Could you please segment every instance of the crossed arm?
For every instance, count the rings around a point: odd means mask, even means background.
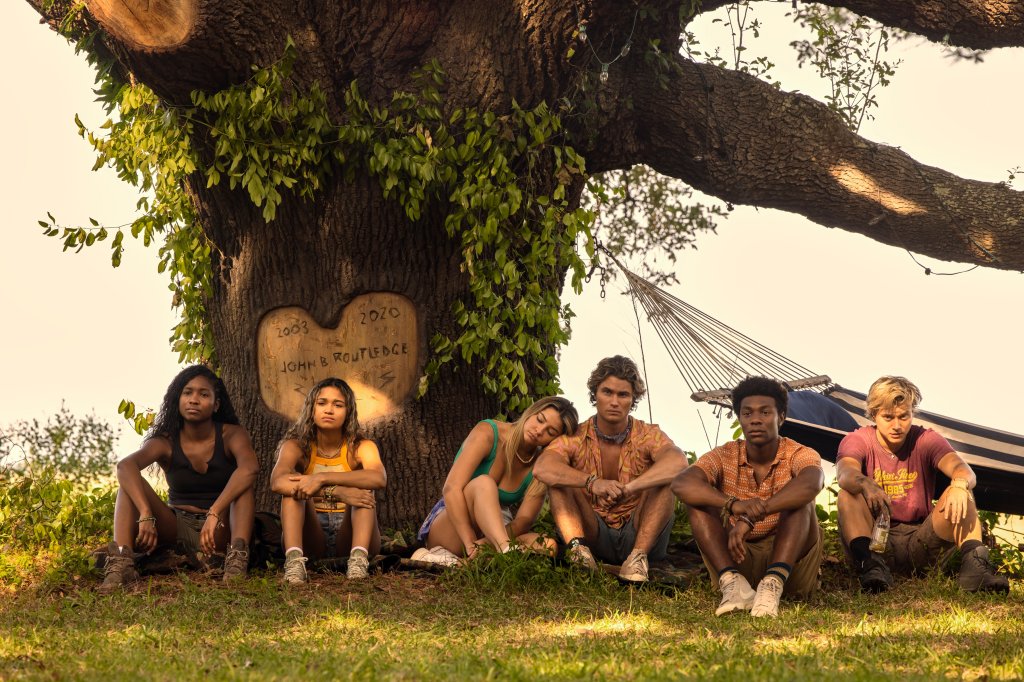
[[[376,504],[372,491],[384,488],[387,481],[386,473],[376,444],[364,438],[358,445],[355,455],[356,468],[348,472],[320,472],[309,474],[299,471],[298,466],[304,456],[296,440],[285,441],[280,448],[278,459],[271,475],[271,490],[280,495],[300,500],[306,500],[316,496],[325,486],[336,486],[333,496],[352,506],[373,508]]]
[[[799,509],[812,501],[824,486],[824,477],[822,469],[817,466],[806,466],[775,494],[766,499],[756,497],[738,500],[732,505],[732,513],[736,516],[745,516],[756,522],[769,515],[785,511]],[[723,507],[730,497],[711,484],[705,471],[700,467],[690,467],[673,481],[673,492],[688,506],[719,508]]]
[[[686,458],[682,451],[674,445],[668,445],[651,454],[653,463],[649,469],[639,476],[624,484],[615,479],[599,478],[594,481],[591,489],[595,498],[603,500],[611,504],[640,493],[647,489],[668,485],[687,468]],[[590,475],[571,466],[566,458],[554,450],[546,450],[539,457],[534,469],[534,474],[536,478],[551,487],[584,488]]]

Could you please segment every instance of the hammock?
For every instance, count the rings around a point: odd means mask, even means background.
[[[610,254],[605,252],[625,275],[630,293],[640,304],[691,392],[691,399],[731,409],[731,387],[746,376],[761,375],[779,379],[791,390],[789,412],[781,430],[782,434],[818,451],[823,458],[835,463],[839,443],[847,433],[871,422],[864,417],[866,395],[835,384],[828,376],[816,374],[713,318],[629,271]],[[979,508],[1002,513],[1024,514],[1024,437],[915,409],[915,423],[933,429],[944,436],[975,472],[978,482],[974,492]],[[941,495],[949,480],[939,474],[936,495]]]

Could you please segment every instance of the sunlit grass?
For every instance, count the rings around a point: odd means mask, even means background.
[[[555,570],[545,578],[541,569],[517,572],[527,583],[509,580],[509,566],[495,566],[495,580],[489,584],[487,568],[467,577],[436,578],[406,573],[378,576],[356,585],[339,575],[315,575],[309,589],[283,590],[274,575],[257,575],[233,590],[197,574],[146,579],[126,593],[103,597],[90,586],[60,594],[19,593],[0,601],[0,679],[281,679],[307,678],[344,679],[788,679],[1016,679],[1024,677],[1022,595],[1017,586],[1009,597],[963,595],[943,576],[901,585],[879,597],[835,590],[804,604],[784,602],[779,619],[762,621],[743,614],[720,618],[713,615],[718,596],[705,581],[675,594],[621,587],[611,580],[584,581]]]

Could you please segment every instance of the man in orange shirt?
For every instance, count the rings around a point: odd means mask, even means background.
[[[612,564],[621,564],[619,578],[632,582],[645,582],[648,578],[649,561],[664,558],[674,518],[675,501],[669,486],[674,477],[687,466],[683,452],[657,427],[630,416],[646,389],[635,362],[623,356],[614,356],[600,361],[588,380],[591,403],[596,406],[597,414],[580,425],[576,433],[560,436],[538,457],[534,470],[534,477],[549,486],[552,515],[561,537],[567,541],[569,560],[596,571],[595,557]]]
[[[673,482],[672,490],[688,508],[693,533],[714,582],[723,594],[716,615],[748,609],[753,617],[776,617],[781,596],[808,597],[817,589],[823,535],[817,521],[814,499],[825,483],[820,458],[815,451],[778,434],[788,408],[788,394],[783,384],[767,377],[747,377],[732,390],[732,406],[739,419],[745,439],[730,442],[703,455]],[[750,584],[757,583],[756,593]]]

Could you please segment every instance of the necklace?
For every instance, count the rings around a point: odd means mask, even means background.
[[[323,459],[331,459],[337,457],[340,453],[340,451],[344,445],[340,445],[331,452],[323,450],[318,441],[317,446],[318,456]]]
[[[597,418],[596,415],[593,419],[593,423],[594,431],[600,439],[613,444],[620,445],[629,437],[633,422],[631,417],[628,418],[627,426],[625,430],[620,433],[611,435],[607,435],[601,432],[598,426]]]
[[[536,457],[540,449],[541,448],[536,448],[531,456],[525,459],[517,449],[516,453],[516,457],[522,464],[528,465],[532,463]]]

